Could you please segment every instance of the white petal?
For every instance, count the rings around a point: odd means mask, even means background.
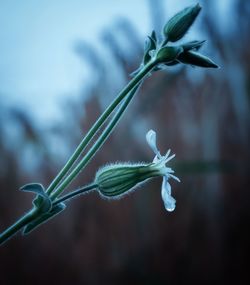
[[[164,176],[163,179],[161,193],[164,204],[165,207],[167,211],[171,212],[174,211],[175,207],[176,201],[171,195],[171,187],[168,181],[167,177]]]
[[[171,151],[169,148],[165,156],[166,160],[167,159]]]
[[[159,159],[158,155],[155,155],[155,156],[152,162],[155,163],[159,162],[160,161],[160,157]]]
[[[165,163],[166,163],[171,160],[175,157],[175,154],[171,155],[170,157],[166,156],[164,157],[165,159]],[[168,153],[167,152],[167,154],[168,154]]]
[[[156,144],[156,132],[152,130],[151,130],[147,132],[146,137],[147,142],[150,147],[157,156],[159,158],[161,157]]]
[[[179,178],[174,175],[170,174],[169,173],[169,177],[170,177],[177,181],[177,182],[181,182]]]

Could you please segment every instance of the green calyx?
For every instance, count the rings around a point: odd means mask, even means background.
[[[188,7],[184,9],[171,18],[164,27],[163,32],[166,38],[171,42],[175,42],[182,38],[186,33],[188,30],[192,25],[199,13],[201,9],[201,7],[198,3],[194,6]]]
[[[132,190],[140,184],[150,178],[152,178],[161,175],[158,169],[150,166],[153,164],[135,164],[123,163],[119,164],[109,165],[102,168],[97,172],[94,183],[96,184],[101,195],[108,198],[118,198]]]
[[[195,41],[191,41],[184,44],[182,46],[184,52],[192,50],[198,51],[203,45],[205,42],[205,40],[201,41],[193,40]]]
[[[175,46],[177,47],[171,46],[165,46],[159,50],[157,54],[156,59],[158,63],[170,63],[176,60],[181,53],[183,52],[183,48],[180,46]]]

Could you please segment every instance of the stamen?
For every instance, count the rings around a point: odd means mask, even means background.
[[[165,163],[166,163],[171,160],[175,157],[175,154],[171,155],[171,156],[167,158],[168,157],[164,157],[166,158]]]

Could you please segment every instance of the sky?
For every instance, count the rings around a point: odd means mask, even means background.
[[[98,1],[74,0],[70,1],[64,0],[45,0],[41,1],[29,0],[1,0],[0,5],[0,36],[1,40],[0,51],[0,103],[7,105],[16,105],[33,110],[34,115],[39,121],[60,119],[61,113],[59,103],[67,96],[77,97],[83,82],[89,80],[88,65],[81,62],[74,50],[74,44],[79,40],[84,40],[96,46],[100,44],[100,34],[103,29],[112,25],[117,18],[122,17],[129,19],[137,30],[142,39],[142,44],[144,37],[152,30],[150,19],[148,0],[112,0]],[[196,3],[190,0],[175,1],[171,0],[167,1],[162,1],[167,14],[171,11],[171,15],[184,7]],[[220,1],[221,3],[230,0]]]
[[[75,0],[71,1],[59,0],[30,1],[26,0],[22,1],[9,0],[0,2],[0,24],[1,28],[0,33],[1,42],[0,53],[0,95],[2,104],[16,104],[34,108],[39,116],[45,117],[41,108],[47,111],[47,119],[57,116],[56,104],[67,94],[71,96],[76,96],[83,81],[88,79],[88,66],[83,64],[73,50],[77,40],[83,39],[88,42],[97,45],[102,28],[110,26],[116,17],[123,16],[128,18],[138,25],[138,10],[142,14],[148,14],[146,1],[118,1],[114,0],[102,1],[81,1]]]

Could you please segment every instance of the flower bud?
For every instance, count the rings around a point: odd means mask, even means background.
[[[177,41],[183,37],[191,26],[195,20],[199,13],[201,9],[201,7],[198,3],[194,6],[188,7],[184,9],[171,18],[164,27],[163,32],[165,36],[170,42],[174,42]]]
[[[219,66],[212,61],[212,60],[205,56],[199,53],[192,51],[187,51],[189,52],[184,52],[179,55],[178,58],[179,61],[185,64],[189,64],[194,66],[198,66],[208,68],[218,68]]]
[[[134,189],[147,179],[162,175],[160,170],[161,166],[153,163],[147,164],[138,164],[121,163],[117,164],[109,165],[103,167],[96,173],[95,182],[101,195],[108,198],[118,198]]]
[[[195,41],[191,41],[186,43],[182,45],[182,47],[184,51],[184,52],[192,50],[198,51],[203,45],[205,42],[205,40],[201,41],[193,40]]]
[[[183,52],[183,48],[181,47],[167,47],[167,46],[160,49],[157,54],[157,62],[160,63],[169,63],[175,61],[176,58]]]
[[[167,66],[174,66],[180,64],[180,62],[178,60],[174,60],[174,61],[167,63],[164,64]]]

